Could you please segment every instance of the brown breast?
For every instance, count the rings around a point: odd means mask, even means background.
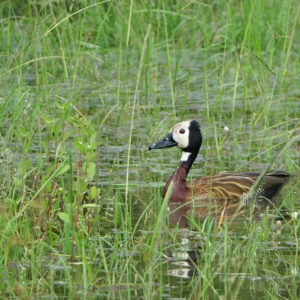
[[[186,172],[184,166],[184,164],[180,164],[178,168],[177,169],[168,180],[164,188],[163,193],[163,198],[164,198],[168,190],[170,184],[173,179],[173,188],[171,194],[170,201],[176,203],[185,202],[189,197],[189,192],[190,188],[186,185]]]

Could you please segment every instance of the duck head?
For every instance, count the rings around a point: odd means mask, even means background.
[[[181,161],[186,162],[187,166],[186,167],[186,171],[188,172],[193,162],[198,154],[199,150],[201,146],[202,140],[199,123],[194,120],[187,120],[189,121],[184,121],[176,124],[171,128],[169,133],[161,140],[156,143],[149,146],[149,150],[166,148],[175,146],[179,147],[182,151]]]

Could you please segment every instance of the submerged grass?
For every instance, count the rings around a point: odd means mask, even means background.
[[[189,227],[183,230],[169,226],[164,204],[161,198],[161,187],[175,167],[177,154],[174,150],[149,155],[146,147],[179,120],[195,118],[201,122],[204,141],[199,160],[201,168],[194,167],[190,175],[191,179],[225,170],[264,170],[270,166],[293,173],[295,177],[282,193],[283,206],[299,212],[299,152],[300,104],[299,75],[300,63],[298,49],[300,45],[299,22],[300,3],[296,0],[280,1],[168,1],[16,1],[0,2],[0,103],[1,195],[0,296],[20,298],[44,297],[59,298],[129,298],[248,299],[297,299],[299,294],[299,218],[278,222],[267,213],[258,220],[222,221],[189,219]]]

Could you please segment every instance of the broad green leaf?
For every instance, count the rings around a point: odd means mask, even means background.
[[[91,181],[93,178],[95,174],[96,168],[96,164],[93,162],[89,162],[88,164],[87,162],[86,172],[86,176],[88,181]]]
[[[59,176],[65,173],[69,170],[70,166],[69,164],[65,164],[57,173],[56,175]]]
[[[63,221],[68,224],[70,224],[70,219],[69,215],[63,212],[59,212],[61,213],[58,213],[58,217]]]
[[[91,199],[95,199],[100,193],[100,188],[98,188],[94,186],[92,186],[90,190],[91,195]]]
[[[82,154],[84,155],[86,152],[86,146],[83,142],[78,140],[74,140],[72,143],[75,148]]]

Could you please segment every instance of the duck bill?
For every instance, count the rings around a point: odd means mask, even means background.
[[[158,149],[160,149],[170,147],[177,146],[178,144],[173,138],[172,133],[170,133],[166,135],[166,137],[156,143],[149,146],[149,150]]]

